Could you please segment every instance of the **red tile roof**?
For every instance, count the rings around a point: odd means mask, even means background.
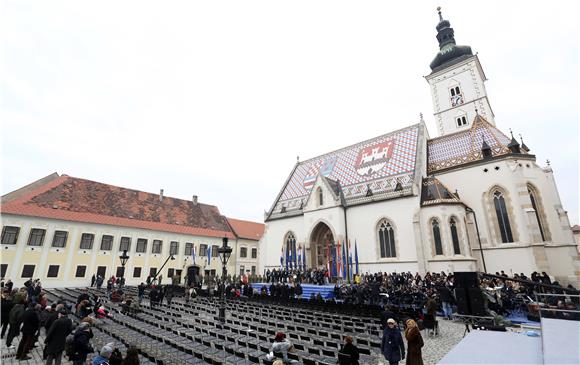
[[[110,185],[78,178],[62,175],[14,199],[2,204],[2,213],[57,219],[72,221],[121,226],[202,236],[235,238],[225,218],[215,206],[169,197],[164,197],[160,200],[160,195]]]
[[[240,238],[259,241],[264,233],[265,225],[261,223],[252,222],[248,221],[235,219],[231,218],[227,218],[229,223],[236,235]]]

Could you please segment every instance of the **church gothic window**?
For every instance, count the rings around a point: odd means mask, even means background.
[[[437,219],[433,219],[431,224],[432,226],[433,237],[434,241],[435,251],[435,255],[443,255],[443,251],[441,237],[440,231],[439,222]]]
[[[287,236],[285,243],[285,259],[286,267],[294,267],[297,262],[297,258],[296,241],[295,237],[293,233],[289,233]]]
[[[380,224],[378,234],[379,234],[380,252],[380,258],[392,258],[396,257],[396,250],[394,233],[394,229],[389,221],[383,220]]]
[[[461,254],[459,239],[458,235],[457,224],[455,218],[452,217],[450,220],[450,227],[453,246],[454,254],[458,255]]]
[[[509,217],[504,197],[502,191],[496,190],[493,194],[493,198],[496,216],[497,218],[502,241],[504,243],[513,242],[513,237],[510,224]]]
[[[547,241],[544,225],[542,222],[541,211],[541,207],[537,198],[537,194],[535,190],[532,186],[528,185],[527,188],[531,203],[535,213],[535,215],[540,233],[542,241],[544,242]]]
[[[463,104],[463,96],[459,86],[454,86],[450,88],[450,98],[452,106],[453,107],[455,107]]]

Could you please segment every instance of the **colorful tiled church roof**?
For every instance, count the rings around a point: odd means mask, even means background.
[[[64,175],[60,176],[54,174],[42,184],[36,186],[23,194],[10,193],[3,197],[2,213],[57,219],[81,222],[121,226],[202,236],[235,238],[225,218],[215,206],[143,192]]]
[[[420,124],[418,124],[368,140],[298,163],[294,168],[282,190],[276,200],[269,214],[299,212],[307,199],[319,174],[340,186],[346,204],[355,204],[370,199],[374,200],[409,194],[415,173]],[[370,187],[374,196],[370,198],[365,195]],[[398,182],[403,188],[395,191]]]
[[[510,139],[498,129],[489,123],[486,119],[477,114],[470,129],[432,139],[427,142],[427,151],[428,157],[427,172],[428,174],[445,169],[484,159],[482,151],[482,147],[489,148],[492,157],[506,155],[512,153],[509,148]]]

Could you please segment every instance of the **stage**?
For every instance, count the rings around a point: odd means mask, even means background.
[[[473,330],[438,363],[447,365],[456,364],[525,364],[529,365],[542,364],[580,364],[580,321],[543,318],[541,324],[541,337],[528,337],[525,332],[520,333],[514,332],[500,332]]]
[[[310,299],[312,293],[316,294],[319,292],[323,299],[332,299],[334,296],[334,285],[321,285],[305,284],[301,284],[303,292],[302,297],[304,299]],[[270,294],[269,291],[270,285],[273,283],[253,283],[251,287],[260,291],[264,284],[268,290],[268,294]],[[287,285],[291,285],[290,283],[286,283]]]

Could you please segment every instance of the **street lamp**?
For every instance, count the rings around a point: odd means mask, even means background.
[[[162,271],[162,270],[169,260],[175,260],[175,258],[173,254],[170,254],[169,256],[158,271],[156,273],[152,280],[154,282],[157,277]],[[160,282],[159,285],[161,284]]]
[[[125,266],[129,258],[129,257],[127,254],[127,250],[123,250],[123,253],[119,257],[121,261],[122,269],[122,275],[120,280],[122,284],[123,283],[125,270]]]
[[[226,287],[225,282],[227,275],[227,263],[230,257],[232,252],[232,248],[228,246],[228,238],[224,237],[222,241],[223,245],[218,248],[218,253],[223,266],[222,267],[222,299],[221,304],[219,310],[219,318],[221,322],[225,322],[226,293],[225,291]]]

